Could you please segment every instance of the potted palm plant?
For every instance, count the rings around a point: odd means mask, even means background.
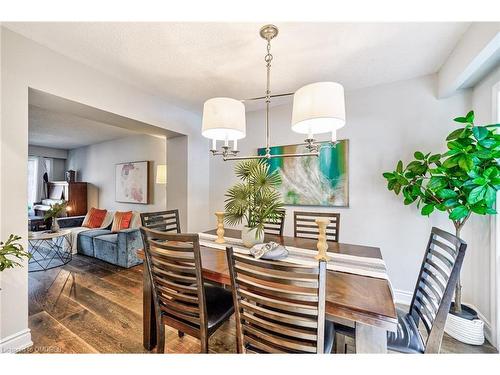
[[[414,153],[414,160],[404,166],[402,160],[398,162],[395,170],[383,174],[388,183],[387,187],[397,195],[402,194],[405,206],[416,203],[422,215],[429,216],[432,212],[441,211],[447,213],[455,228],[456,234],[459,238],[462,229],[472,215],[496,215],[495,208],[496,194],[500,187],[500,173],[499,169],[500,147],[500,135],[496,133],[499,124],[480,126],[474,125],[474,112],[470,111],[466,116],[455,118],[454,121],[462,125],[446,137],[448,151],[443,154],[425,154],[419,151]],[[475,326],[467,323],[477,319],[477,312],[461,303],[462,299],[460,278],[456,284],[455,299],[450,312],[453,316],[449,320],[454,321],[465,330]],[[453,337],[466,342],[467,337],[471,337],[471,331],[461,336],[458,330]],[[476,343],[481,343],[480,338]]]
[[[64,202],[52,204],[49,210],[45,213],[44,218],[45,220],[52,219],[51,228],[51,232],[58,232],[60,229],[57,219],[65,210],[67,206],[67,201],[62,201]]]
[[[280,194],[277,189],[281,182],[280,174],[277,171],[270,173],[268,163],[262,160],[248,160],[236,164],[235,169],[235,173],[242,181],[229,189],[226,194],[225,207],[225,221],[230,225],[237,225],[246,222],[242,231],[242,239],[245,246],[250,247],[258,243],[262,243],[264,236],[264,222],[276,222],[282,214],[283,205]]]

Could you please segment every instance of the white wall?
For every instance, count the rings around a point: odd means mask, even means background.
[[[349,167],[350,173],[350,208],[311,208],[320,211],[341,212],[340,242],[362,244],[380,247],[389,269],[389,275],[395,289],[400,292],[398,298],[408,298],[413,289],[430,230],[433,225],[452,231],[453,227],[444,214],[435,214],[430,218],[422,217],[415,206],[404,206],[401,198],[388,191],[382,173],[393,169],[399,159],[409,161],[416,150],[437,152],[445,150],[444,137],[454,129],[453,118],[466,113],[470,108],[470,92],[464,92],[447,99],[440,100],[436,98],[436,75],[369,88],[346,93],[347,125],[338,133],[339,139],[350,139]],[[233,170],[234,162],[225,162],[215,158],[211,160],[210,191],[210,213],[224,208],[224,193],[235,180]],[[304,137],[290,130],[291,104],[271,108],[271,137],[273,145],[301,143]],[[239,143],[243,154],[255,154],[257,148],[264,146],[265,136],[263,111],[247,113],[247,137]],[[289,206],[284,230],[287,235],[293,235],[293,211],[305,208]],[[488,227],[478,220],[477,225],[482,231],[476,233],[488,233]],[[464,285],[466,297],[471,295],[470,285]],[[465,229],[464,234],[469,241],[472,232]]]
[[[23,237],[23,246],[27,246],[27,227],[26,192],[28,145],[28,88],[33,88],[96,108],[186,135],[188,140],[187,230],[192,231],[208,229],[208,182],[209,168],[207,153],[208,143],[200,134],[201,116],[172,105],[167,101],[70,59],[2,27],[1,39],[2,59],[1,63],[2,123],[0,134],[0,208],[0,238],[5,238],[10,233],[17,233]],[[1,278],[0,335],[1,348],[24,346],[30,343],[28,324],[28,286],[27,267],[5,271]]]
[[[92,188],[89,189],[88,207],[96,207],[103,208],[113,211],[126,211],[131,210],[141,212],[164,210],[166,206],[166,185],[155,183],[156,169],[157,165],[166,163],[166,139],[147,135],[137,135],[70,150],[68,154],[67,169],[76,171],[78,181],[84,181],[95,187],[97,194],[97,202],[92,195]],[[150,161],[149,204],[135,204],[115,202],[115,164],[131,161]]]
[[[178,209],[180,218],[181,231],[184,232],[187,227],[187,220],[186,215],[188,202],[185,199],[188,189],[188,178],[189,160],[179,156],[188,154],[187,153],[188,142],[187,137],[174,137],[167,139],[167,209]],[[202,194],[199,198],[191,198],[196,200],[195,202],[191,202],[194,206],[198,205],[202,206],[204,202],[197,202],[197,199],[206,199]],[[202,149],[203,151],[205,145],[201,145]]]

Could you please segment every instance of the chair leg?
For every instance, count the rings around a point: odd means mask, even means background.
[[[185,332],[179,331],[178,332],[178,337],[180,338],[184,337],[185,334],[183,333]]]
[[[163,354],[165,351],[165,327],[164,325],[160,323],[157,327],[157,340],[156,353],[159,354]]]
[[[200,353],[203,353],[208,354],[208,342],[209,340],[208,335],[202,335],[204,336],[200,338],[201,348]]]
[[[346,352],[346,347],[345,336],[341,334],[336,333],[335,337],[335,341],[336,353],[339,354],[345,354]]]

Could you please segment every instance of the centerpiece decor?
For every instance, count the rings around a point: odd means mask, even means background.
[[[455,228],[456,236],[459,237],[462,229],[472,214],[483,215],[496,215],[494,207],[497,192],[500,188],[500,175],[498,158],[500,158],[500,135],[495,132],[500,124],[495,124],[480,126],[474,125],[474,112],[470,111],[466,116],[455,118],[454,121],[463,125],[449,134],[446,139],[448,151],[443,154],[425,154],[419,151],[414,153],[415,160],[404,166],[402,160],[398,162],[395,171],[382,173],[388,184],[387,188],[397,195],[402,193],[405,205],[416,203],[422,215],[428,216],[437,210],[447,213]],[[455,292],[455,300],[451,308],[452,319],[461,318],[467,321],[477,320],[477,313],[469,307],[462,305],[462,286],[459,277]],[[462,337],[453,336],[460,340]]]
[[[22,267],[22,264],[12,259],[12,257],[20,260],[24,257],[28,259],[32,257],[30,254],[24,251],[23,247],[18,241],[22,238],[19,236],[11,234],[8,239],[4,242],[0,242],[0,272],[8,268]]]
[[[55,233],[59,231],[60,229],[57,219],[66,209],[68,202],[64,201],[62,202],[53,204],[49,210],[45,213],[44,218],[45,220],[50,219],[52,219],[51,228],[51,232]]]
[[[216,234],[217,232],[217,239],[214,241],[217,243],[225,243],[224,234],[224,212],[215,212],[215,216],[217,217],[217,229]]]
[[[280,193],[276,190],[281,182],[279,173],[270,171],[269,165],[262,160],[246,160],[235,165],[235,175],[242,180],[227,191],[225,195],[225,214],[224,218],[226,223],[233,226],[240,224],[245,220],[245,225],[242,231],[242,239],[245,246],[249,248],[258,243],[262,243],[264,236],[264,224],[267,222],[277,222],[282,215],[283,205]]]
[[[328,244],[326,240],[326,228],[330,221],[329,218],[318,218],[314,221],[318,226],[318,230],[319,232],[317,245],[318,253],[314,258],[320,261],[327,261],[331,259],[327,255]]]

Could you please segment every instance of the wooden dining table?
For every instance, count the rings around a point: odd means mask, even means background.
[[[356,353],[387,353],[387,331],[396,331],[398,321],[391,287],[388,280],[329,270],[327,274],[326,299],[326,315],[328,320],[348,326],[354,327],[356,336]],[[204,279],[227,286],[231,286],[225,250],[200,246]],[[156,345],[156,325],[151,285],[146,266],[144,261],[143,314],[143,345],[148,350],[152,350]],[[328,252],[382,259],[380,248],[351,244],[329,242]],[[288,246],[316,250],[317,240],[283,236],[265,235],[265,241],[273,241]],[[241,238],[241,231],[232,229],[225,229],[225,236],[229,238]],[[144,260],[143,250],[138,250],[138,256]],[[211,230],[204,233],[216,234],[216,230]]]

